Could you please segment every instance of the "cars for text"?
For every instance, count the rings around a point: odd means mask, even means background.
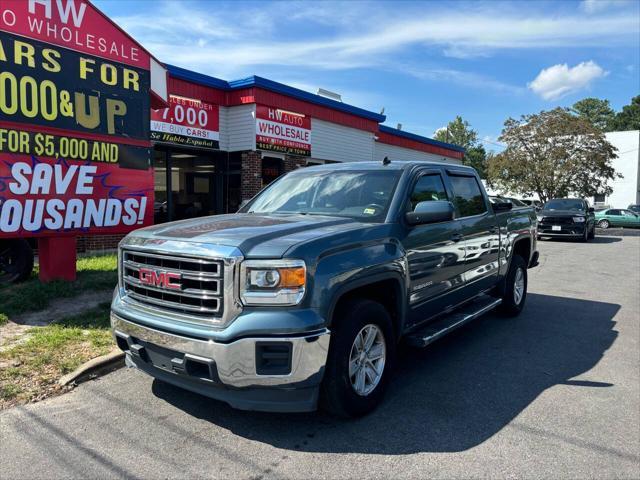
[[[491,204],[474,169],[450,164],[387,161],[324,165],[296,170],[272,183],[235,214],[198,218],[139,229],[123,239],[119,247],[119,283],[112,302],[111,324],[118,346],[126,352],[126,362],[162,381],[224,401],[239,409],[275,411],[312,411],[320,405],[340,416],[359,416],[371,411],[381,401],[393,369],[399,343],[423,347],[496,306],[506,315],[515,316],[524,308],[527,291],[527,269],[537,264],[535,214],[529,207],[511,211],[511,202]]]

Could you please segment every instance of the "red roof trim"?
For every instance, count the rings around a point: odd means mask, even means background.
[[[377,132],[378,142],[405,148],[448,157],[458,159],[462,159],[464,155],[463,152],[461,152],[423,143],[389,134],[384,132]]]

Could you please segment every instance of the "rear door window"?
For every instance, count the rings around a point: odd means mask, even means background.
[[[454,197],[454,203],[458,210],[461,217],[467,217],[481,214],[487,212],[487,207],[480,187],[475,177],[471,176],[450,175],[450,179],[452,184]]]

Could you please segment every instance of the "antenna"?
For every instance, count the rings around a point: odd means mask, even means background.
[[[382,162],[385,166],[390,164],[391,162],[391,160],[386,156],[385,156]]]
[[[396,128],[398,129],[396,130],[402,130],[402,123],[398,123]]]

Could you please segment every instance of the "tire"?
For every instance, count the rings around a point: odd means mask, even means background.
[[[607,229],[610,227],[610,223],[608,220],[604,219],[598,222],[598,227],[603,229]]]
[[[382,400],[395,362],[396,344],[391,317],[385,308],[380,304],[370,300],[359,299],[347,302],[337,313],[333,322],[331,340],[323,382],[321,388],[321,407],[338,417],[357,417],[367,414],[376,408]],[[350,366],[358,372],[367,372],[375,376],[372,366],[368,362],[357,364],[363,360],[362,354],[357,356],[357,337],[364,338],[367,333],[376,333],[370,353],[384,351],[382,361],[375,359],[375,366],[383,370],[376,383],[365,373],[360,374],[360,379],[364,378],[364,384],[357,384],[366,390],[358,394],[355,384],[359,374],[350,375]]]
[[[33,251],[26,240],[20,239],[4,240],[0,241],[0,284],[20,282],[29,278],[33,269],[34,259]]]
[[[595,239],[596,233],[596,229],[595,224],[590,231],[588,239]]]
[[[497,310],[505,316],[512,317],[519,315],[524,307],[526,301],[528,280],[527,275],[527,265],[525,260],[519,255],[514,255],[511,260],[510,266],[505,280],[505,284],[502,298],[502,302]],[[515,292],[516,288],[516,278],[520,278],[522,290],[520,295],[516,296]],[[518,272],[521,272],[522,277],[518,277]]]
[[[580,239],[580,242],[585,243],[587,243],[590,238],[590,235],[589,230],[587,226],[585,226],[585,230],[583,235]]]

